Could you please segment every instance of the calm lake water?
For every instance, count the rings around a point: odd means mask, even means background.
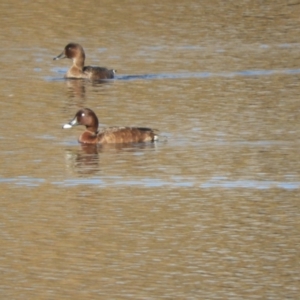
[[[156,2],[127,0],[122,2],[100,1],[45,1],[28,2],[13,0],[0,5],[1,65],[0,96],[2,129],[0,135],[0,205],[0,247],[0,299],[299,299],[300,289],[300,173],[300,112],[299,107],[300,81],[300,4],[292,1],[170,1]],[[77,138],[84,128],[60,129],[82,107],[89,107],[96,112],[102,126],[125,125],[147,126],[159,129],[163,140],[153,144],[83,147],[77,143]],[[70,64],[70,60],[52,61],[70,41],[79,43],[85,48],[87,64],[118,69],[116,79],[103,83],[62,79]]]

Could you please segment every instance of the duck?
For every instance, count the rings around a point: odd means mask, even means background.
[[[104,67],[84,66],[85,58],[85,53],[83,48],[80,44],[76,43],[68,43],[65,47],[61,54],[53,58],[53,60],[58,60],[64,58],[68,58],[73,60],[73,64],[70,68],[65,75],[65,78],[71,78],[96,80],[113,79],[116,71],[112,69],[108,69]]]
[[[97,117],[94,111],[88,108],[82,108],[77,112],[72,120],[68,123],[63,125],[62,129],[67,129],[77,125],[84,125],[87,129],[78,137],[78,142],[82,144],[119,144],[153,142],[157,141],[158,137],[157,130],[145,127],[119,127],[115,126],[98,129],[99,122]]]

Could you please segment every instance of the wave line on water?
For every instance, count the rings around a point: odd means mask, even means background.
[[[294,69],[272,70],[262,70],[247,70],[228,72],[196,72],[174,73],[151,74],[131,75],[122,75],[116,76],[115,80],[123,80],[127,81],[142,80],[148,80],[169,79],[178,79],[201,78],[224,77],[230,78],[231,77],[245,76],[244,77],[266,76],[277,75],[291,75],[300,74],[300,69]]]
[[[157,178],[139,178],[128,180],[121,178],[111,177],[103,178],[93,177],[91,178],[81,178],[67,179],[59,181],[53,181],[49,183],[55,186],[61,186],[66,187],[86,185],[98,186],[99,188],[128,186],[145,187],[157,188],[162,187],[191,188],[191,187],[203,189],[215,188],[236,189],[234,188],[255,189],[267,189],[278,188],[288,190],[300,189],[300,182],[294,181],[277,181],[267,180],[263,181],[255,180],[232,180],[220,177],[216,177],[204,182],[200,183],[197,178],[187,178],[181,177],[171,178],[166,180]],[[13,184],[21,186],[36,187],[46,183],[47,180],[43,178],[32,178],[24,176],[13,178],[0,178],[0,184]]]

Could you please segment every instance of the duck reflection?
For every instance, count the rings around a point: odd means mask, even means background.
[[[86,88],[85,86],[86,82],[82,79],[68,79],[67,78],[66,83],[68,90],[68,97],[71,98],[78,98],[83,99],[85,98]]]
[[[110,80],[106,80],[90,81],[82,79],[67,79],[65,80],[68,91],[68,98],[74,98],[85,99],[86,94],[86,90],[88,86],[97,87],[101,88],[104,85],[111,84],[114,82]]]
[[[109,152],[112,153],[113,151],[118,152],[124,151],[129,152],[138,152],[139,150],[150,149],[155,149],[157,144],[155,143],[157,142],[143,142],[142,143],[138,143],[118,144],[98,144],[98,152],[101,153]]]
[[[94,174],[98,173],[101,169],[101,156],[105,156],[105,160],[111,160],[115,162],[118,159],[115,155],[126,152],[138,153],[141,151],[147,151],[156,148],[156,143],[133,143],[131,144],[107,144],[103,145],[91,144],[80,144],[78,148],[70,148],[65,150],[65,155],[66,169],[71,172],[75,172],[82,175]]]
[[[66,149],[65,153],[65,157],[66,167],[68,171],[74,172],[81,174],[93,174],[99,171],[99,155],[98,151],[97,146],[93,145],[80,145],[80,148],[72,149]]]

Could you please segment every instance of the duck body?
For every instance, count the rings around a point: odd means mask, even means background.
[[[155,130],[145,127],[110,127],[98,129],[98,119],[96,115],[90,108],[85,108],[78,111],[73,119],[68,123],[63,126],[63,128],[70,128],[77,125],[82,125],[86,126],[86,131],[79,136],[78,141],[83,144],[99,144],[128,143],[132,143],[153,142],[158,140],[158,136]]]
[[[85,60],[85,53],[83,48],[80,44],[74,43],[70,43],[66,45],[62,53],[52,59],[57,60],[67,58],[72,59],[73,63],[71,67],[65,75],[65,78],[71,78],[84,79],[97,80],[112,79],[114,78],[115,70],[102,67],[84,66]]]

